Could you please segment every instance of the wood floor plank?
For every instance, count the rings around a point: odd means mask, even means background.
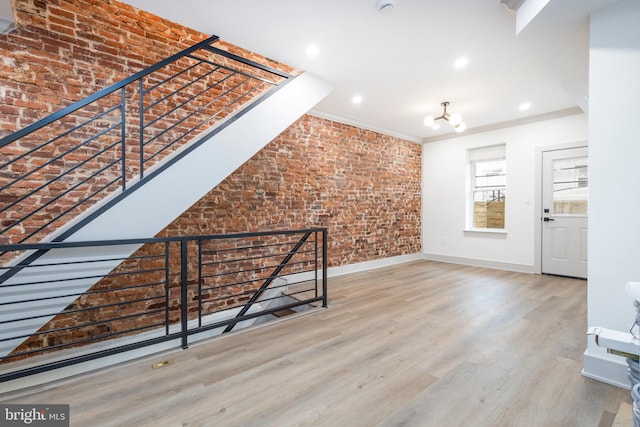
[[[329,282],[329,308],[192,345],[188,350],[177,350],[29,391],[0,395],[0,400],[7,403],[70,403],[72,426],[339,426],[480,426],[602,427],[611,422],[621,403],[630,403],[629,392],[581,376],[582,354],[586,346],[586,281],[510,272],[425,261],[419,261],[332,278]],[[150,369],[153,363],[171,358],[173,364],[160,369]]]

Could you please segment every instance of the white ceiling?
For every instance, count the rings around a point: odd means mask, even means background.
[[[335,86],[335,90],[313,110],[321,115],[420,142],[437,139],[453,131],[447,124],[436,132],[422,124],[426,114],[440,115],[442,101],[451,101],[449,112],[461,113],[470,132],[516,121],[586,108],[588,73],[588,16],[592,11],[620,0],[552,0],[534,20],[516,37],[515,18],[496,0],[396,0],[396,8],[390,13],[379,13],[376,0],[180,0],[124,0],[124,2],[205,33],[218,35],[223,40],[319,76]],[[316,58],[309,58],[304,51],[309,44],[316,44],[320,51]],[[452,63],[460,56],[468,57],[467,68],[457,70]],[[350,101],[355,94],[363,97],[362,103],[356,106]],[[520,111],[518,107],[526,101],[532,104],[528,111]]]

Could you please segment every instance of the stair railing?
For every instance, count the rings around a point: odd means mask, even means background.
[[[300,253],[300,251],[303,246],[312,233],[307,231],[286,255],[280,263],[259,288],[255,292],[249,300],[235,317],[239,318],[245,315],[258,300],[264,292],[272,284],[274,280],[289,263],[294,256]],[[225,328],[224,333],[231,332],[237,323],[231,323]]]
[[[63,240],[202,143],[292,79],[289,74],[230,53],[213,46],[219,37],[212,36],[196,44],[0,140],[0,243],[10,243]]]
[[[267,317],[281,310],[319,304],[327,308],[327,228],[307,229],[216,235],[82,242],[36,243],[0,245],[0,250],[18,256],[21,251],[49,251],[56,261],[25,266],[26,274],[14,278],[10,284],[0,285],[0,383],[67,366],[157,345],[187,348],[191,342],[222,334],[228,326],[245,327],[252,320]],[[254,297],[263,293],[267,282],[277,291],[291,290],[266,298]],[[118,248],[133,245],[141,247],[135,254],[118,256]],[[90,259],[74,259],[64,255],[71,251],[96,254]],[[101,272],[104,264],[117,265],[107,275]],[[99,282],[84,290],[79,284],[95,280]],[[45,294],[33,291],[45,287]],[[296,298],[292,300],[289,295],[297,292]],[[0,267],[0,273],[10,267]]]

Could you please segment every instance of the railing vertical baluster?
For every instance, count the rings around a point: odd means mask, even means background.
[[[127,123],[126,110],[126,86],[121,88],[121,145],[122,143],[121,154],[122,157],[121,162],[121,166],[122,192],[126,191],[126,127]]]
[[[187,259],[188,255],[187,251],[188,247],[188,241],[185,239],[180,240],[181,250],[181,261],[180,265],[181,271],[181,315],[182,347],[184,349],[188,348],[188,287],[187,289],[188,281],[188,273],[187,268],[188,264]]]
[[[202,240],[198,240],[198,299],[198,327],[202,327]]]
[[[314,284],[315,296],[317,299],[318,295],[318,232],[317,230],[314,234],[315,237],[314,242],[315,247],[314,248]]]
[[[323,307],[328,307],[327,288],[328,288],[327,283],[327,264],[328,266],[327,257],[327,229],[322,229],[323,241],[322,248],[323,268],[322,266],[323,274]]]
[[[139,173],[141,181],[144,177],[144,89],[143,80],[142,76],[139,80],[139,139]]]
[[[169,248],[170,242],[166,241],[165,244],[165,299],[165,334],[169,336],[170,316],[170,278],[169,269],[170,263],[169,252]]]

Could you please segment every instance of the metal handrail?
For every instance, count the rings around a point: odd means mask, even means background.
[[[197,147],[290,81],[292,75],[225,51],[213,46],[219,37],[212,36],[196,44],[7,136],[0,139],[0,153],[5,150],[7,160],[0,161],[0,189],[4,197],[0,210],[0,241],[10,243],[40,240],[72,219],[82,217],[50,240],[62,241]]]
[[[327,308],[327,228],[179,237],[110,240],[86,242],[59,242],[0,245],[0,251],[18,254],[30,251],[42,251],[51,255],[48,260],[26,266],[7,284],[0,285],[0,350],[0,382],[6,381],[173,340],[183,348],[187,348],[193,335],[236,327],[238,323],[267,316],[287,308],[297,308],[316,303]],[[280,285],[268,287],[278,278],[305,283],[304,289],[314,294],[293,299],[282,293],[261,297],[265,290],[284,287]],[[124,252],[119,257],[119,247],[141,247],[133,257]],[[102,263],[118,265],[102,274],[94,274]],[[85,258],[63,256],[69,250],[90,254]],[[77,282],[91,282],[86,289],[77,289]],[[228,314],[230,308],[242,312]],[[32,326],[33,321],[40,321],[41,326]],[[68,350],[70,354],[60,354],[59,350]],[[60,309],[52,308],[57,301]],[[0,267],[1,272],[12,267]]]

